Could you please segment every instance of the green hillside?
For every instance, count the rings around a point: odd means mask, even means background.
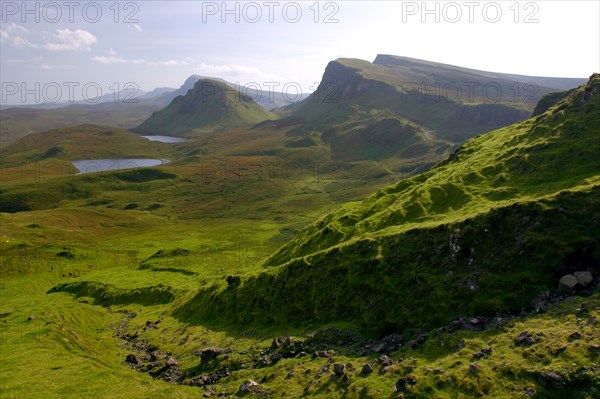
[[[207,79],[201,79],[196,82],[193,89],[189,91],[183,96],[176,97],[166,108],[155,112],[146,120],[133,130],[140,133],[149,134],[194,136],[193,131],[211,131],[245,127],[249,127],[263,121],[276,118],[275,116],[261,107],[248,96],[236,91],[224,83]]]
[[[597,137],[600,120],[600,75],[595,74],[588,83],[540,116],[472,139],[432,170],[381,190],[360,202],[346,204],[308,227],[265,262],[272,270],[245,281],[237,290],[222,290],[218,287],[200,291],[195,299],[180,309],[180,317],[229,324],[258,323],[292,325],[311,323],[350,322],[365,332],[383,334],[396,331],[409,334],[444,324],[459,315],[490,315],[528,308],[533,297],[556,286],[560,277],[579,268],[598,270],[600,264],[599,227],[600,142]]]

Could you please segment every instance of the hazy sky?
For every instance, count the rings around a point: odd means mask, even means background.
[[[600,9],[598,1],[426,1],[387,1],[283,2],[273,1],[241,2],[161,1],[99,2],[28,2],[2,0],[1,5],[1,60],[2,102],[17,103],[21,101],[15,87],[33,89],[37,83],[49,90],[45,95],[53,97],[52,88],[61,87],[64,101],[70,90],[79,98],[85,84],[89,94],[100,88],[105,95],[131,81],[144,91],[163,86],[179,87],[188,76],[195,74],[219,77],[243,84],[256,81],[262,87],[273,82],[298,84],[304,91],[313,91],[329,61],[341,57],[361,58],[372,61],[378,53],[407,56],[491,71],[547,76],[585,77],[600,70]],[[26,102],[34,102],[30,94]]]

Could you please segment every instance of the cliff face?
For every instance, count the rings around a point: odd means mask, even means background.
[[[455,121],[460,124],[471,125],[476,125],[486,127],[496,127],[509,125],[525,119],[530,115],[527,111],[509,107],[501,104],[479,104],[470,106],[462,106],[455,111],[453,115]]]
[[[367,92],[376,92],[382,94],[396,94],[397,92],[394,86],[383,81],[366,79],[362,74],[360,70],[344,64],[338,61],[333,61],[328,64],[325,70],[322,80],[316,92],[313,97],[313,101],[318,102],[333,103],[348,102]]]

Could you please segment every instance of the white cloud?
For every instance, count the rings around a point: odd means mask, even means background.
[[[91,57],[92,60],[103,64],[128,63],[126,62],[129,62],[125,59],[119,56],[114,55],[111,55],[107,56],[97,56]]]
[[[87,31],[78,29],[76,30],[71,30],[68,28],[63,29],[57,29],[57,32],[54,36],[54,42],[45,44],[43,47],[49,50],[55,51],[76,50],[90,50],[90,45],[97,43],[97,39],[94,35]]]
[[[282,77],[275,75],[266,73],[255,67],[235,64],[223,65],[200,63],[197,68],[200,73],[204,75],[222,78],[233,81],[238,81],[243,84],[251,82],[260,82],[283,81]]]
[[[75,65],[62,64],[54,65],[46,64],[42,64],[41,66],[40,64],[40,68],[45,70],[58,69],[70,68],[74,68],[77,66]]]
[[[139,32],[141,32],[144,30],[137,24],[135,24],[133,25],[135,29]]]
[[[164,61],[158,62],[162,65],[169,66],[186,65],[189,65],[189,62],[185,60],[176,60],[171,59],[171,60]]]
[[[112,48],[105,52],[109,55],[91,57],[90,59],[96,62],[104,64],[114,64],[125,63],[139,65],[143,64],[150,66],[156,66],[160,65],[165,66],[173,66],[188,65],[193,61],[190,57],[180,60],[173,60],[173,59],[161,61],[150,61],[143,59],[128,59],[118,55]]]
[[[0,41],[6,41],[12,45],[19,48],[32,48],[39,47],[31,43],[25,36],[30,32],[25,28],[12,22],[5,25],[0,29]]]

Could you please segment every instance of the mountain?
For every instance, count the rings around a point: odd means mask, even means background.
[[[302,118],[311,126],[305,130],[316,130],[324,132],[333,127],[337,128],[337,136],[344,135],[350,126],[343,127],[348,121],[359,122],[392,116],[407,120],[429,132],[429,136],[453,143],[459,143],[478,134],[523,120],[530,116],[536,103],[544,94],[576,86],[586,81],[575,79],[544,78],[492,73],[425,61],[379,54],[373,63],[356,59],[339,59],[328,64],[318,89],[308,99],[287,109],[292,116]],[[365,126],[368,130],[371,123],[367,122]]]
[[[276,118],[275,116],[261,107],[250,97],[232,89],[227,84],[215,80],[201,79],[196,82],[191,90],[184,95],[175,97],[167,107],[154,113],[134,130],[140,133],[171,135],[187,133],[200,128],[205,131],[211,131],[232,128],[249,127],[263,121]]]
[[[501,73],[478,70],[446,64],[400,56],[379,54],[373,62],[373,64],[396,68],[400,71],[407,73],[411,71],[416,74],[431,77],[426,82],[438,81],[455,82],[457,83],[487,81],[503,84],[509,83],[505,86],[509,93],[514,93],[514,83],[527,84],[533,84],[539,86],[544,91],[548,89],[557,90],[566,90],[577,87],[587,81],[583,78],[543,77]],[[522,93],[522,96],[528,95],[530,93]],[[532,96],[535,91],[531,91]],[[539,93],[534,95],[538,97]]]
[[[296,93],[285,94],[277,91],[269,91],[267,87],[261,88],[248,87],[237,83],[233,83],[219,78],[196,75],[191,75],[180,88],[172,92],[166,93],[157,98],[158,101],[165,102],[165,106],[176,97],[180,95],[184,95],[191,89],[192,89],[197,81],[203,79],[207,79],[224,83],[232,89],[239,91],[253,99],[258,104],[266,110],[271,111],[277,108],[285,107],[289,105],[303,100],[310,95],[307,93],[299,93],[296,97]]]
[[[600,74],[594,74],[587,83],[537,117],[471,139],[431,170],[378,191],[361,202],[348,203],[309,226],[273,255],[264,265],[272,269],[243,281],[237,289],[222,290],[216,286],[202,291],[179,311],[181,315],[232,324],[263,323],[289,326],[312,323],[350,322],[362,331],[377,335],[394,332],[409,334],[441,326],[459,316],[492,316],[531,307],[531,301],[556,287],[561,276],[579,270],[590,271],[597,277],[600,270],[600,167],[598,131],[600,124]]]

